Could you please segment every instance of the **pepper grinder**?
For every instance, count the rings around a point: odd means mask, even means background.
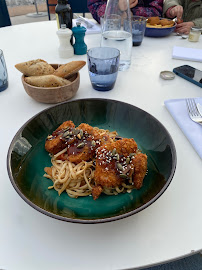
[[[87,53],[87,46],[84,41],[84,40],[86,29],[85,27],[81,26],[81,23],[79,22],[77,22],[75,27],[72,28],[73,35],[75,39],[75,43],[73,44],[74,50],[74,54],[77,55],[83,55]]]
[[[74,51],[72,45],[70,44],[70,40],[72,35],[72,31],[70,29],[66,28],[66,25],[64,24],[62,24],[60,29],[57,32],[57,33],[59,40],[60,44],[59,49],[59,56],[62,58],[68,58],[73,57],[74,53]]]

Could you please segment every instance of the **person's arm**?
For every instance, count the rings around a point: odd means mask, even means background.
[[[151,2],[150,2],[148,6],[146,7],[142,4],[140,3],[143,1],[139,1],[139,4],[134,8],[132,8],[132,11],[134,15],[142,16],[147,17],[157,16],[162,17],[163,7],[163,0],[155,0]]]
[[[163,14],[168,15],[165,13],[175,6],[183,6],[184,1],[182,0],[164,0],[163,7]],[[171,17],[169,16],[168,16],[169,18]]]
[[[197,18],[193,20],[194,25],[198,27],[202,28],[202,17],[198,18]]]
[[[87,5],[90,12],[95,20],[99,23],[100,23],[100,17],[104,16],[105,11],[106,7],[107,0],[99,0],[101,1],[95,0],[87,0]]]

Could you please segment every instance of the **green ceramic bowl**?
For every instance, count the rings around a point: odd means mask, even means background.
[[[150,114],[134,106],[121,102],[113,100],[95,99],[82,99],[63,103],[49,108],[39,113],[23,125],[17,133],[12,141],[8,151],[7,162],[8,173],[12,184],[19,195],[31,206],[42,213],[54,218],[69,222],[86,223],[99,223],[112,221],[124,218],[134,214],[144,209],[150,205],[160,197],[169,185],[173,177],[176,166],[176,150],[172,139],[168,132],[162,124]],[[112,130],[116,130],[121,137],[134,138],[142,152],[147,154],[148,158],[148,173],[144,180],[143,187],[139,190],[134,190],[130,193],[121,194],[114,196],[101,195],[95,202],[91,196],[76,199],[68,197],[66,193],[59,195],[54,189],[48,190],[48,186],[51,186],[52,181],[43,177],[44,171],[44,167],[51,165],[50,157],[45,150],[44,145],[47,135],[52,133],[60,124],[67,120],[71,120],[77,125],[84,122],[97,127]]]

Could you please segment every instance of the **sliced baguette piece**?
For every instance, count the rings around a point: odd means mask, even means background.
[[[84,61],[72,61],[57,68],[53,74],[59,77],[65,78],[69,77],[75,73],[77,73],[84,65],[85,67],[86,62]]]
[[[26,76],[34,76],[49,75],[54,73],[55,69],[49,64],[45,61],[41,59],[35,59],[37,60],[32,60],[25,62],[19,63],[15,65],[16,69],[17,69],[21,72]]]
[[[38,87],[48,87],[52,88],[53,87],[57,87],[71,84],[71,82],[70,81],[60,77],[53,75],[46,75],[42,76],[36,76],[26,77],[24,78],[25,82],[31,85]]]

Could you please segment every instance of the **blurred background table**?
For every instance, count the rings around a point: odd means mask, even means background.
[[[50,63],[64,63],[74,60],[86,60],[86,55],[78,56],[65,60],[59,58],[58,51],[59,41],[56,34],[57,28],[55,21],[50,21],[5,27],[0,29],[0,48],[3,50],[7,66],[9,79],[9,85],[8,89],[0,93],[1,150],[0,160],[2,165],[0,169],[1,177],[0,211],[1,215],[0,232],[1,245],[0,252],[0,269],[50,269],[122,269],[137,269],[186,256],[198,252],[202,249],[202,217],[201,212],[202,198],[201,194],[202,186],[202,171],[201,160],[164,106],[164,101],[168,99],[194,97],[201,97],[202,93],[200,88],[178,77],[171,81],[163,81],[159,75],[162,70],[170,70],[187,62],[172,59],[172,46],[179,46],[200,48],[202,40],[197,43],[190,43],[178,36],[173,35],[163,38],[144,38],[142,45],[138,47],[133,47],[131,66],[129,70],[119,73],[114,89],[108,92],[99,92],[92,89],[89,79],[87,65],[80,71],[81,79],[80,87],[74,99],[91,98],[105,98],[123,101],[139,107],[156,117],[169,131],[174,141],[177,152],[177,168],[171,184],[162,196],[148,208],[131,217],[111,223],[92,225],[72,224],[56,220],[39,213],[28,205],[21,199],[13,188],[7,174],[6,163],[7,151],[13,137],[20,127],[30,118],[50,105],[38,103],[31,99],[24,90],[21,80],[21,74],[13,67],[17,63],[39,58],[43,59]],[[100,34],[86,35],[85,40],[88,48],[99,46],[100,40]],[[201,62],[188,62],[194,67],[201,69]]]

